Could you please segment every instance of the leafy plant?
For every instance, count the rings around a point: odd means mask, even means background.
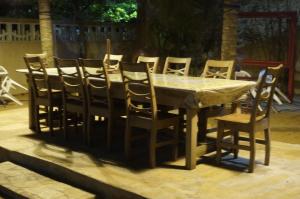
[[[92,20],[90,21],[113,22],[128,22],[133,20],[137,18],[137,5],[135,0],[116,1],[110,0],[107,1],[103,0],[52,0],[52,6],[53,18],[58,20],[65,19],[69,19],[85,21]]]
[[[107,5],[107,9],[104,11],[103,16],[103,21],[120,22],[128,22],[133,20],[137,18],[137,5],[135,0],[128,0],[119,3],[115,3],[111,2],[111,3]]]

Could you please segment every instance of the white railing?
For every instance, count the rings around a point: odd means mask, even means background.
[[[66,41],[79,41],[80,37],[83,37],[84,40],[93,42],[94,41],[101,41],[110,38],[116,41],[122,41],[133,40],[135,37],[135,31],[134,24],[111,24],[107,23],[88,25],[90,24],[85,24],[81,26],[74,24],[64,24],[56,21],[53,25],[53,32],[55,40]],[[0,42],[23,41],[40,41],[40,29],[39,25],[38,20],[28,20],[20,21],[16,22],[12,20],[4,20],[0,19]],[[80,31],[84,32],[80,36]]]
[[[1,19],[0,21],[0,42],[22,41],[39,41],[40,39],[39,25],[38,23],[20,22],[1,22]]]
[[[79,39],[82,35],[80,37],[80,31],[83,31],[83,36],[86,41],[101,41],[107,39],[105,38],[110,38],[114,40],[133,40],[135,36],[134,31],[134,26],[130,24],[112,24],[90,25],[85,25],[80,27],[80,26],[72,24],[54,24],[55,36],[57,40],[68,41],[78,41]]]

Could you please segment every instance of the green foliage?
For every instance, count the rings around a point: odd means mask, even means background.
[[[133,20],[137,18],[137,5],[135,0],[129,0],[125,1],[117,3],[111,3],[107,5],[107,8],[103,14],[103,21],[120,22],[128,22]]]
[[[51,4],[52,18],[55,20],[83,21],[88,21],[115,22],[129,22],[135,20],[137,17],[137,5],[136,0],[50,0]],[[38,18],[38,0],[27,0],[25,4],[19,3],[16,5],[13,3],[7,3],[7,6],[0,6],[0,16],[6,17],[23,18]]]
[[[104,21],[113,22],[128,22],[134,20],[137,16],[137,6],[135,0],[127,0],[119,2],[111,0],[107,1],[103,0],[52,0],[52,9],[53,15],[52,13],[53,18],[58,20],[65,19],[70,19],[75,21],[77,20],[88,21],[86,20],[106,22]]]

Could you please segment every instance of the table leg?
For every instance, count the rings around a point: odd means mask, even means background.
[[[188,109],[186,110],[187,114],[187,118],[186,141],[186,168],[190,170],[195,169],[196,165],[196,156],[197,140],[197,136],[198,128],[197,130],[198,113],[196,109]]]

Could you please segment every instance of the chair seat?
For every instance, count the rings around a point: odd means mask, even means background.
[[[222,121],[238,123],[246,124],[250,123],[250,119],[251,115],[249,114],[238,113],[234,113],[232,114],[226,115],[221,117],[217,117],[216,119]],[[256,119],[256,121],[259,121],[263,119],[265,117],[263,116],[257,116]]]
[[[135,114],[131,114],[130,117],[130,122],[131,126],[133,126],[141,128],[151,129],[153,128],[152,119],[152,118],[145,114],[141,113],[137,113]],[[158,112],[157,121],[156,120],[157,124],[156,125],[157,129],[161,129],[170,127],[170,126],[174,125],[174,123],[178,122],[179,118],[179,116],[174,114],[163,112]]]

